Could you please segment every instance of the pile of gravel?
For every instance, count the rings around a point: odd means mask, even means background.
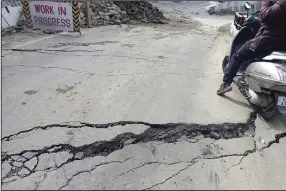
[[[155,7],[153,7],[151,3],[143,1],[90,1],[89,9],[90,17],[90,27],[96,26],[111,25],[116,25],[129,23],[133,21],[138,21],[148,23],[148,22],[152,23],[156,23],[163,24],[167,22],[167,20],[159,9]],[[87,13],[86,9],[85,4],[81,4],[81,12],[80,19],[81,27],[87,27],[88,24],[87,19]]]
[[[152,7],[154,6],[150,3],[145,1],[114,1],[114,2],[120,9],[125,11],[128,17],[132,20],[137,20],[143,22],[157,23],[162,24],[166,23],[167,20],[163,14],[157,7]]]
[[[121,11],[120,8],[110,1],[90,1],[89,9],[90,17],[90,25],[93,26],[97,26],[108,25],[125,23],[129,20],[127,16],[125,11]],[[81,10],[80,19],[81,27],[87,27],[87,13],[86,9],[85,4],[81,4]]]

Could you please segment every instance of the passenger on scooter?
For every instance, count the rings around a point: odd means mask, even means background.
[[[267,55],[276,50],[280,48],[286,48],[286,0],[280,1],[262,1],[261,4],[260,14],[261,26],[258,32],[254,38],[246,43],[231,57],[227,67],[226,66],[225,73],[223,78],[223,82],[217,92],[218,95],[222,95],[232,90],[231,84],[239,69],[241,64],[245,61],[254,59],[260,55]]]

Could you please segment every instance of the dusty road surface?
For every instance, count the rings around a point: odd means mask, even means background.
[[[286,162],[285,115],[271,123],[266,123],[258,117],[250,116],[251,109],[235,88],[224,98],[216,96],[216,89],[220,85],[222,74],[220,64],[229,46],[230,37],[226,37],[230,18],[204,15],[202,7],[205,3],[190,2],[186,3],[162,2],[157,4],[172,20],[169,25],[111,26],[83,30],[83,36],[61,34],[52,36],[38,37],[25,43],[6,45],[2,61],[2,177],[3,189],[286,189]]]

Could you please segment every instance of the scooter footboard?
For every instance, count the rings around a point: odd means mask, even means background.
[[[277,102],[277,108],[279,112],[286,115],[286,93],[284,92],[276,92],[275,95]]]

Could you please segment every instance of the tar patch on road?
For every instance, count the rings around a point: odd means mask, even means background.
[[[120,126],[136,124],[142,124],[150,127],[140,134],[126,133],[120,134],[109,141],[96,141],[90,144],[77,147],[69,144],[60,144],[48,146],[38,150],[24,150],[21,152],[12,154],[2,153],[2,162],[9,163],[12,167],[9,173],[8,172],[2,180],[13,176],[26,177],[39,170],[37,166],[42,155],[52,155],[64,152],[69,153],[71,157],[64,162],[54,167],[49,167],[44,170],[50,170],[53,168],[59,168],[66,164],[74,161],[97,156],[106,156],[115,151],[122,149],[124,146],[133,144],[144,143],[155,141],[160,141],[166,143],[170,143],[177,142],[182,137],[193,140],[196,139],[208,138],[217,139],[228,139],[241,137],[252,131],[248,131],[255,127],[251,124],[242,123],[236,124],[229,123],[221,124],[213,124],[207,125],[193,124],[179,123],[157,124],[153,124],[142,122],[127,122],[122,121],[108,124],[89,124],[81,123],[81,125],[74,126],[67,124],[63,125],[57,124],[41,127],[37,127],[8,136],[2,138],[2,141],[8,141],[19,138],[19,136],[27,133],[31,133],[32,131],[45,130],[58,127],[65,128],[80,128],[84,127],[97,128],[107,128],[115,126]],[[33,160],[34,160],[33,165],[26,166]]]
[[[69,42],[65,43],[61,43],[54,45],[49,45],[49,47],[56,48],[58,48],[68,46],[85,46],[85,47],[93,45],[102,45],[114,43],[118,43],[118,41],[102,41],[100,42],[84,43],[80,43],[76,42],[68,43]]]
[[[32,95],[37,93],[38,91],[33,90],[30,90],[23,92],[28,95]]]
[[[200,140],[205,138],[220,139],[225,139],[240,138],[246,136],[254,135],[255,131],[254,120],[256,115],[253,115],[247,123],[235,123],[213,124],[206,125],[179,123],[155,124],[137,121],[122,121],[105,124],[94,124],[80,123],[76,125],[66,124],[56,124],[44,126],[40,126],[11,135],[2,138],[2,142],[8,142],[12,140],[17,139],[27,133],[33,133],[33,131],[46,130],[53,128],[67,128],[71,129],[82,128],[111,128],[115,126],[120,126],[141,124],[150,127],[140,134],[123,133],[108,141],[96,141],[92,143],[76,147],[70,144],[59,144],[47,146],[41,149],[35,150],[24,150],[18,153],[2,153],[2,165],[10,165],[11,169],[4,176],[3,174],[2,182],[6,182],[13,177],[26,177],[38,171],[50,171],[58,169],[67,164],[77,160],[82,160],[86,158],[98,156],[106,156],[114,152],[123,148],[123,146],[141,143],[146,143],[154,141],[159,141],[165,143],[172,143],[180,141],[183,137],[187,140],[198,140],[189,143],[193,144]],[[62,153],[66,153],[68,157],[66,160],[49,167],[39,169],[40,159],[48,156],[54,157]],[[275,140],[271,141],[262,149],[270,147],[273,143],[278,143],[281,138],[286,137],[286,133],[276,135]],[[244,153],[238,154],[233,154],[229,156],[242,156],[242,160],[246,156],[257,151],[257,147],[253,149],[245,151]],[[205,150],[202,157],[208,160],[208,155],[212,155],[209,150]],[[229,157],[227,156],[219,156],[214,158]]]
[[[75,87],[73,86],[66,86],[66,88],[58,88],[55,90],[59,93],[65,94],[66,93],[69,91],[73,90]]]

